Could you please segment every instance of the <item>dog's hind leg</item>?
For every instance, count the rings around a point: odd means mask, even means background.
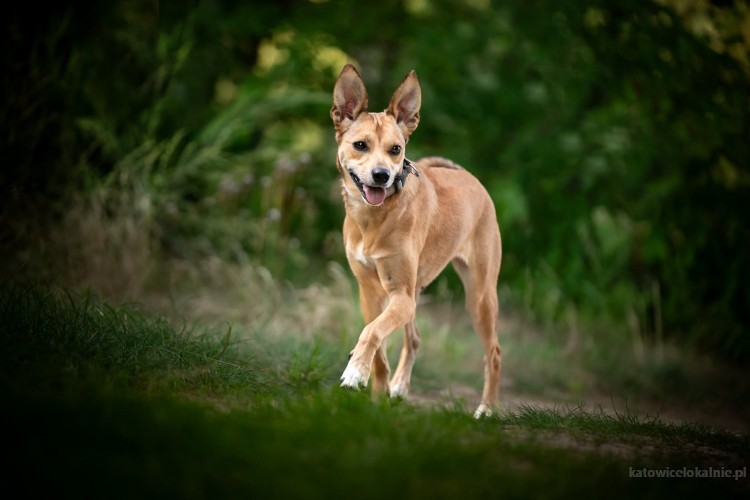
[[[475,418],[491,415],[498,405],[501,370],[501,348],[498,341],[496,332],[498,313],[498,303],[496,285],[496,278],[499,271],[499,259],[488,259],[485,254],[469,263],[460,258],[454,259],[453,264],[464,285],[466,296],[466,307],[471,317],[474,328],[479,336],[485,351],[484,364],[484,383],[481,402],[474,415]]]
[[[502,351],[498,341],[496,331],[498,303],[496,290],[494,288],[480,299],[475,297],[473,306],[475,310],[473,322],[482,342],[485,352],[484,384],[481,402],[474,415],[475,418],[492,415],[493,410],[497,409],[499,398],[499,391],[501,372]]]
[[[420,335],[415,321],[417,320],[413,319],[404,326],[404,343],[397,368],[390,384],[390,396],[394,398],[406,398],[409,392],[412,369],[414,365],[416,356],[416,352],[420,344]]]

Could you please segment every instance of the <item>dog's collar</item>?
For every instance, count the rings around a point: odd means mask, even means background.
[[[411,161],[404,157],[401,174],[395,177],[394,183],[387,189],[386,193],[386,197],[390,196],[403,190],[407,177],[410,173],[418,177],[420,176],[420,172],[414,165]]]

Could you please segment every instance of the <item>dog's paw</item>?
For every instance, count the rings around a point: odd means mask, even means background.
[[[392,399],[406,399],[409,391],[409,387],[404,383],[398,382],[390,385],[389,390],[389,397]]]
[[[367,385],[367,378],[356,368],[349,363],[346,368],[340,379],[342,382],[340,386],[345,388],[358,389]]]
[[[487,405],[483,403],[478,407],[473,416],[476,419],[480,419],[486,417],[490,417],[494,414],[492,408]]]

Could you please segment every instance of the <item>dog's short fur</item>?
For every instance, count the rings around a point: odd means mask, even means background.
[[[347,259],[358,281],[362,312],[366,323],[342,376],[342,387],[356,388],[366,385],[372,373],[372,393],[404,398],[409,392],[411,373],[420,339],[415,320],[415,312],[420,292],[451,262],[462,280],[466,294],[466,305],[485,351],[484,385],[482,399],[475,416],[490,415],[498,402],[501,365],[501,350],[496,333],[498,310],[497,281],[501,260],[501,240],[494,206],[487,192],[475,177],[449,160],[437,157],[424,158],[412,165],[405,157],[405,146],[420,120],[421,91],[415,72],[411,71],[396,90],[387,109],[379,113],[367,113],[368,99],[364,83],[354,66],[346,65],[335,84],[331,113],[338,143],[337,166],[341,174],[346,215],[343,230]],[[384,342],[388,335],[403,325],[405,340],[396,372],[391,380]]]

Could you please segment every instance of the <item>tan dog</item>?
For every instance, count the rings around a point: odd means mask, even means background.
[[[367,113],[368,99],[364,84],[354,66],[346,65],[335,84],[331,113],[338,143],[337,168],[341,171],[346,215],[342,229],[348,262],[359,284],[361,308],[366,323],[342,376],[342,387],[358,388],[366,385],[372,373],[372,393],[404,398],[408,394],[412,369],[420,339],[415,320],[415,312],[419,294],[451,261],[464,284],[467,308],[485,351],[484,385],[482,399],[474,417],[490,415],[498,403],[501,363],[501,349],[496,336],[498,305],[496,285],[501,261],[501,241],[494,205],[487,192],[475,177],[449,160],[437,157],[425,158],[413,164],[405,158],[405,147],[420,118],[421,91],[415,72],[411,71],[396,90],[387,109],[380,113]],[[396,372],[391,380],[384,342],[388,335],[403,326],[405,330],[405,340]]]

